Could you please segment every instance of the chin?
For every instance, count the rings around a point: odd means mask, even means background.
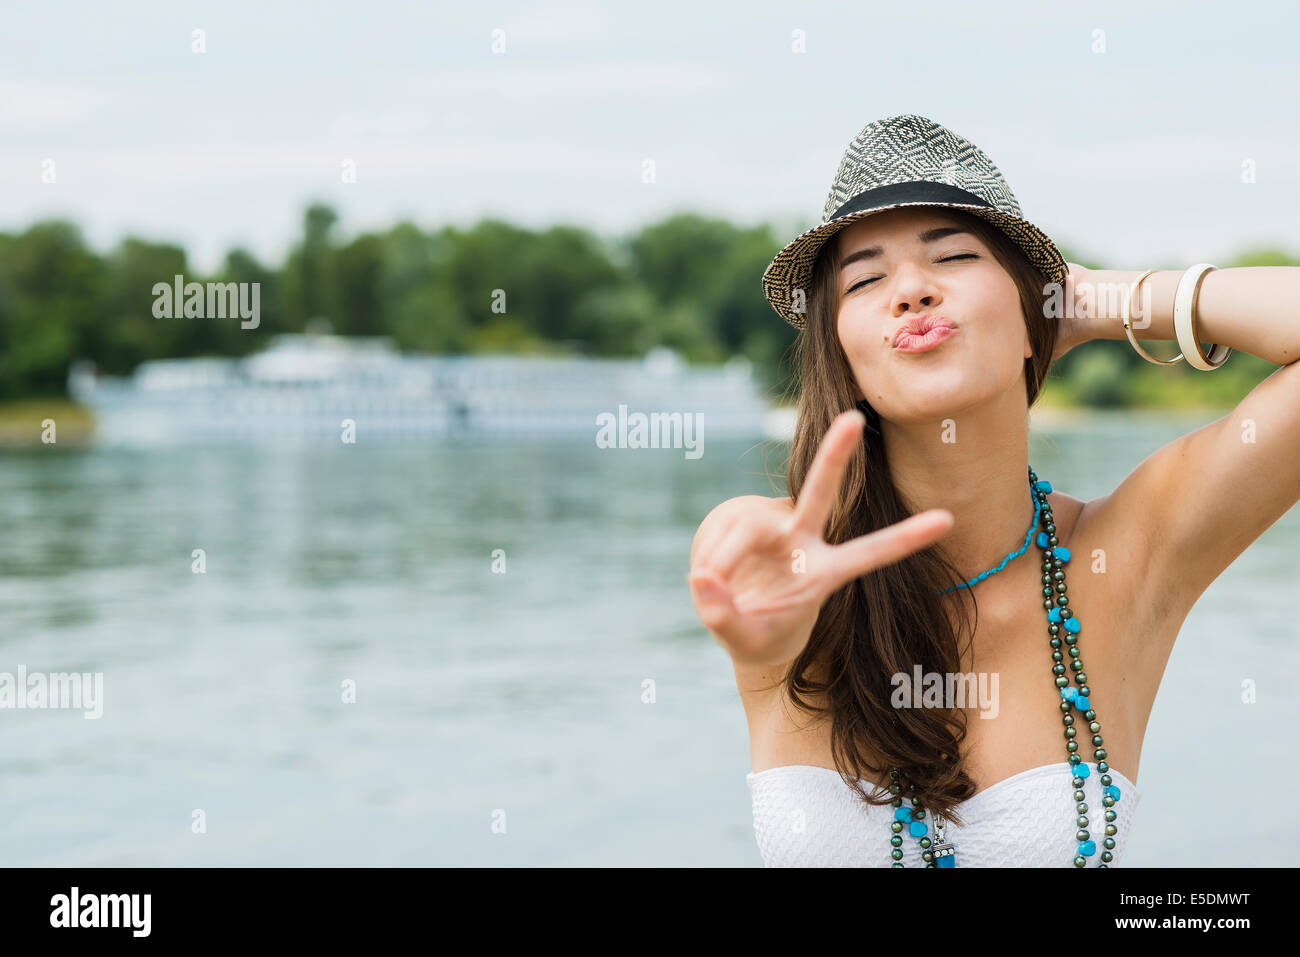
[[[949,372],[936,375],[913,376],[898,384],[897,389],[882,399],[872,401],[873,406],[883,418],[900,423],[912,421],[927,422],[958,414],[991,398],[984,390],[975,390]],[[906,404],[902,406],[890,399],[901,394],[907,396]]]

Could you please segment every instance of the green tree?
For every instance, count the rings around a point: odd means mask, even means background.
[[[85,245],[78,226],[62,220],[37,223],[18,236],[0,237],[0,384],[6,396],[38,396],[63,394],[71,356],[87,351],[81,340],[88,330],[106,322],[107,313],[104,292],[106,277],[103,261]]]
[[[301,331],[312,318],[325,317],[334,325],[339,321],[338,277],[334,265],[332,231],[338,217],[331,207],[315,203],[304,212],[303,237],[290,253],[284,267],[285,328],[290,331]]]

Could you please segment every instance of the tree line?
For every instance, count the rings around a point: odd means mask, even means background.
[[[264,263],[244,248],[231,249],[214,276],[191,270],[183,247],[129,236],[104,255],[88,247],[77,225],[62,219],[38,222],[19,234],[0,233],[0,397],[8,399],[64,395],[70,362],[90,358],[103,373],[124,375],[148,359],[199,356],[241,356],[262,348],[270,335],[312,329],[323,318],[335,334],[390,337],[403,350],[427,353],[574,353],[609,357],[641,355],[654,346],[673,347],[694,363],[718,362],[738,354],[749,358],[773,397],[790,384],[789,348],[798,333],[774,314],[762,296],[760,276],[783,242],[768,224],[749,227],[693,214],[679,214],[612,240],[568,224],[534,231],[497,219],[427,231],[409,222],[347,238],[338,236],[336,212],[320,203],[305,209],[301,234],[279,265]],[[1052,376],[1075,402],[1116,405],[1151,397],[1133,389],[1128,374],[1146,364],[1125,342],[1103,342],[1073,350],[1054,366]],[[155,285],[178,275],[187,282],[260,283],[260,320],[254,330],[231,318],[155,318]],[[1222,371],[1194,382],[1228,396],[1242,394],[1274,367],[1236,353]],[[1278,250],[1262,250],[1240,257],[1230,265],[1290,265],[1296,263]],[[1162,373],[1188,379],[1183,363]]]

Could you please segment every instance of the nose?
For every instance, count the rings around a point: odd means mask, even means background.
[[[927,271],[911,264],[904,264],[898,267],[896,274],[897,278],[891,305],[893,316],[900,317],[908,313],[923,313],[935,307],[942,299]]]

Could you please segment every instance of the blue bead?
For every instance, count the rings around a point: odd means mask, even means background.
[[[908,822],[912,820],[912,809],[905,807],[901,807],[894,810],[894,819],[903,822]]]
[[[1060,689],[1060,693],[1065,700],[1073,701],[1077,695],[1077,690],[1072,687],[1065,687]]]
[[[1040,480],[1036,482],[1036,487],[1041,491],[1045,493],[1051,493],[1053,489],[1049,481],[1045,480]]]
[[[1077,696],[1074,700],[1076,707],[1081,711],[1086,711],[1090,709],[1089,699],[1082,696]]]
[[[1036,538],[1037,547],[1042,548],[1046,548],[1048,544],[1048,536],[1045,532],[1040,531]]]
[[[912,837],[922,837],[926,835],[927,831],[927,824],[923,821],[912,821],[909,826],[909,831]]]
[[[1087,779],[1090,775],[1090,769],[1086,762],[1081,762],[1074,766],[1073,770],[1076,777]]]
[[[1078,853],[1081,855],[1086,857],[1095,854],[1096,850],[1096,844],[1094,840],[1089,840],[1079,845]]]
[[[1073,634],[1077,634],[1081,630],[1081,625],[1077,617],[1072,617],[1066,620],[1065,627],[1067,631]]]
[[[946,855],[937,859],[936,864],[937,868],[955,868],[955,855]]]
[[[1071,557],[1069,550],[1062,546],[1059,545],[1054,547],[1053,551],[1054,557],[1059,558],[1064,563],[1068,563]]]
[[[1050,609],[1047,615],[1048,622],[1059,623],[1061,620],[1060,611],[1059,607],[1054,607]]]
[[[1116,785],[1111,785],[1106,788],[1106,793],[1110,796],[1117,802],[1120,800],[1120,790]]]

